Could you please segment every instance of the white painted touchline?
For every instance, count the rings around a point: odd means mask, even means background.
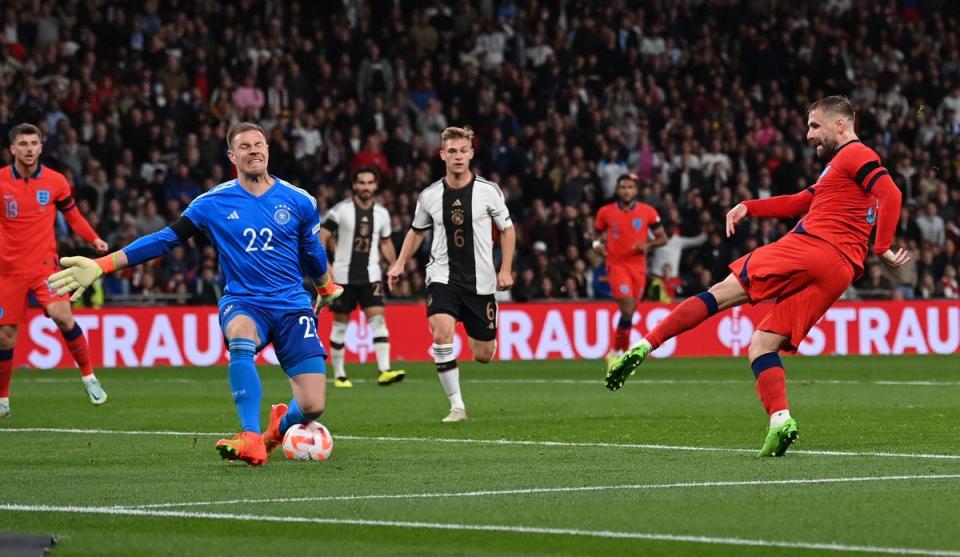
[[[533,446],[567,448],[605,448],[695,452],[721,452],[755,454],[757,449],[739,448],[684,446],[678,445],[549,441],[497,439],[439,438],[384,436],[363,436],[339,434],[334,438],[345,440],[375,442],[430,442],[434,443]],[[0,427],[0,433],[41,433],[172,436],[201,437],[227,437],[234,434],[227,432],[145,431],[67,428],[20,428]],[[873,452],[792,449],[789,454],[796,455],[898,458],[908,458],[942,460],[960,460],[960,454]]]
[[[788,381],[788,384],[803,385],[864,385],[897,386],[960,386],[960,381],[912,380],[882,380],[872,381],[817,379],[796,378]],[[476,384],[486,384],[589,385],[602,386],[602,380],[584,379],[462,379],[461,383]],[[727,385],[752,384],[751,380],[747,378],[742,380],[726,379],[646,379],[638,378],[629,380],[629,384],[670,385]],[[202,379],[180,378],[157,378],[145,380],[154,383],[165,383],[184,384],[206,382],[223,382],[225,378],[219,376]],[[18,377],[18,381],[29,383],[76,383],[76,378],[36,377],[22,379]],[[109,381],[135,380],[139,383],[146,381],[141,378],[116,376]],[[407,378],[404,383],[423,383],[434,384],[432,380]],[[375,379],[358,379],[350,379],[355,383],[376,383]]]
[[[540,488],[527,488],[455,492],[352,495],[224,500],[162,503],[126,506],[118,506],[115,508],[147,509],[244,504],[307,502],[442,498],[499,496],[508,495],[531,495],[584,492],[669,489],[740,487],[781,485],[798,485],[927,480],[960,479],[960,474],[933,474],[929,475],[904,475],[771,480],[747,480],[692,482],[656,484],[637,484]]]
[[[282,516],[134,509],[108,507],[0,504],[0,511],[25,512],[49,512],[127,516],[247,521],[252,522],[301,523],[329,525],[372,526],[417,529],[490,532],[584,537],[707,544],[733,546],[773,547],[778,548],[907,555],[920,555],[938,557],[960,557],[960,551],[937,549],[859,545],[831,543],[772,540],[621,531],[592,530],[502,525],[468,524],[336,518],[317,518]]]

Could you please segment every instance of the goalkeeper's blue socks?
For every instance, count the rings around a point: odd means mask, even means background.
[[[262,396],[261,382],[254,363],[254,357],[256,350],[256,344],[252,340],[241,338],[236,338],[229,341],[229,348],[230,360],[228,368],[228,373],[232,392],[243,431],[250,431],[261,434],[260,420],[260,407]]]
[[[281,421],[279,431],[281,438],[290,427],[297,424],[306,424],[320,416],[320,414],[310,415],[304,414],[301,410],[297,401],[296,398],[292,398],[288,406],[287,412]]]

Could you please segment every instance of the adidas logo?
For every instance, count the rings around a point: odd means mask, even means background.
[[[361,222],[368,222],[368,218],[367,216],[363,216],[361,220]]]
[[[240,218],[236,210],[234,210],[228,215],[227,220],[239,220]]]
[[[458,199],[453,202],[452,206],[456,207],[457,206],[461,206],[462,204],[460,200]]]

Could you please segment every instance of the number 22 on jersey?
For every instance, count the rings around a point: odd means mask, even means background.
[[[258,231],[252,227],[248,227],[243,230],[242,234],[244,238],[249,240],[245,250],[246,252],[267,251],[271,251],[275,248],[271,244],[273,237],[273,231],[268,227],[263,227]],[[258,248],[257,243],[258,238],[260,240]]]

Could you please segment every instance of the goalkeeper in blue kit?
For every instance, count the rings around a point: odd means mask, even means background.
[[[327,274],[327,255],[317,236],[321,224],[315,199],[306,192],[268,173],[268,147],[262,127],[247,122],[234,125],[227,133],[228,158],[236,166],[238,178],[218,185],[193,200],[175,224],[135,240],[123,249],[95,260],[82,257],[62,257],[63,270],[50,276],[50,285],[62,295],[72,291],[75,300],[101,275],[159,257],[203,229],[217,248],[226,284],[219,306],[220,324],[230,353],[228,375],[242,430],[231,439],[220,439],[215,445],[222,458],[259,466],[266,462],[268,453],[279,445],[287,428],[316,419],[325,409],[325,360],[327,355],[317,333],[316,310],[334,300],[342,291]],[[290,403],[273,405],[267,430],[261,435],[260,410],[262,388],[253,358],[267,343],[273,343],[280,364],[289,379],[293,395]],[[313,280],[318,292],[316,308],[311,305],[311,296],[303,287],[304,272]]]

